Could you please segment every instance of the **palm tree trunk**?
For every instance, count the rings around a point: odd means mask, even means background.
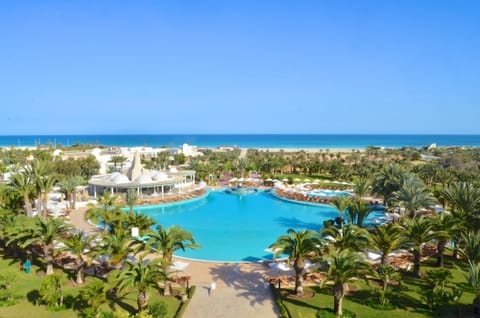
[[[24,196],[24,204],[25,213],[27,216],[31,216],[32,212],[32,207],[29,198],[28,193],[25,193]]]
[[[170,284],[168,279],[164,281],[164,285],[163,296],[169,296],[170,294]]]
[[[420,250],[416,251],[413,252],[414,260],[413,273],[416,277],[420,277],[420,262],[422,254],[421,253],[421,248],[420,246]]]
[[[297,296],[303,296],[304,293],[303,288],[303,277],[302,272],[303,274],[303,268],[301,267],[295,267],[295,292]]]
[[[45,193],[43,197],[43,213],[44,213],[43,215],[46,219],[48,215],[48,208],[47,210],[48,202],[48,193]]]
[[[437,267],[443,267],[444,265],[444,258],[443,254],[445,247],[445,245],[446,243],[442,241],[439,241],[437,245]]]
[[[84,263],[82,262],[79,267],[77,272],[77,276],[76,281],[77,285],[83,285],[85,280],[84,279]]]
[[[142,311],[147,308],[149,298],[148,294],[144,291],[140,291],[137,297],[137,305],[139,313],[141,311]]]
[[[50,275],[54,273],[53,266],[53,254],[52,256],[53,249],[48,246],[45,246],[44,249],[44,255],[47,262],[46,275]]]
[[[335,284],[333,288],[334,298],[334,314],[338,316],[342,316],[343,314],[342,302],[344,295],[344,288],[342,284]]]
[[[381,264],[384,265],[388,265],[388,263],[389,259],[387,254],[386,253],[382,253],[381,260]]]
[[[71,207],[72,210],[75,210],[76,208],[76,193],[75,190],[72,194]]]

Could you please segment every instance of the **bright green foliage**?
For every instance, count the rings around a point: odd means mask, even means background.
[[[280,236],[275,243],[270,246],[270,249],[275,250],[274,258],[281,254],[287,254],[289,257],[289,262],[293,262],[293,265],[295,273],[295,293],[301,297],[303,294],[303,285],[304,263],[307,260],[319,255],[322,243],[319,237],[319,233],[308,230],[297,231],[290,229],[286,232],[289,234]]]
[[[72,229],[72,225],[65,222],[65,220],[61,218],[42,218],[37,216],[32,219],[22,231],[12,235],[11,240],[21,240],[21,246],[24,248],[33,244],[39,244],[42,248],[44,257],[47,264],[46,272],[47,276],[53,274],[53,258],[55,253],[57,252],[54,247],[55,242],[60,240],[67,235],[68,231]]]
[[[409,218],[405,218],[402,225],[404,238],[406,242],[412,244],[411,250],[414,257],[414,265],[413,272],[415,276],[420,277],[420,263],[422,255],[422,248],[423,244],[432,241],[435,237],[433,231],[433,225],[430,219],[423,217],[418,218],[411,219]]]
[[[325,257],[328,267],[326,272],[327,280],[327,284],[332,284],[333,286],[332,290],[334,298],[334,313],[340,317],[343,313],[342,302],[346,292],[346,285],[350,282],[357,279],[366,279],[366,275],[371,272],[370,265],[364,261],[360,253],[354,252],[350,250],[337,251],[333,248],[329,250],[329,255]]]
[[[39,292],[41,302],[49,306],[55,307],[59,307],[63,306],[63,300],[64,296],[63,289],[64,278],[63,274],[56,274],[56,273],[46,277],[42,282]]]
[[[172,226],[168,228],[165,228],[161,225],[159,225],[156,231],[154,231],[147,233],[149,237],[147,244],[150,247],[154,249],[157,253],[161,253],[164,260],[168,262],[172,261],[173,254],[178,250],[186,251],[184,249],[195,249],[201,247],[201,245],[197,244],[194,239],[192,233],[183,229],[179,226]]]
[[[372,232],[370,236],[370,242],[373,249],[378,250],[382,253],[381,264],[388,265],[388,255],[392,252],[400,248],[406,239],[402,235],[402,229],[398,224],[388,223],[377,227]]]
[[[142,257],[135,263],[126,263],[126,268],[116,273],[115,278],[117,282],[117,286],[120,290],[124,290],[128,288],[133,288],[137,290],[137,300],[138,312],[147,309],[149,298],[148,291],[151,289],[158,288],[158,282],[167,279],[167,277],[164,264],[161,264],[162,260],[152,261],[145,265]]]

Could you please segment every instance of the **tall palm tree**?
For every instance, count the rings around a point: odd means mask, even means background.
[[[97,205],[91,204],[88,205],[89,207],[85,214],[85,219],[91,219],[94,223],[103,222],[103,232],[107,234],[109,225],[112,225],[120,216],[124,214],[122,210],[115,203],[117,197],[111,195],[107,190],[102,196],[97,198]]]
[[[137,263],[126,263],[126,268],[116,274],[117,286],[120,290],[132,287],[138,291],[137,298],[137,306],[139,313],[148,307],[149,298],[148,291],[151,289],[158,289],[158,282],[167,278],[164,270],[165,266],[160,265],[161,259],[144,264],[143,259],[141,257]]]
[[[137,203],[139,196],[137,190],[132,188],[133,189],[128,189],[125,196],[125,200],[126,204],[129,208],[130,215],[134,216],[134,208]]]
[[[173,255],[177,250],[194,249],[201,247],[200,245],[196,243],[192,234],[192,233],[183,229],[179,226],[172,226],[168,228],[164,228],[162,225],[159,225],[156,231],[152,231],[148,233],[149,238],[147,242],[147,245],[152,248],[158,253],[162,254],[162,258],[167,262],[171,262]]]
[[[403,234],[406,242],[413,244],[412,249],[412,253],[414,257],[414,263],[413,272],[415,276],[420,277],[420,263],[422,255],[422,248],[423,244],[432,241],[435,237],[433,230],[433,225],[430,219],[423,217],[417,217],[419,218],[411,219],[407,218],[403,220],[402,228],[404,229]]]
[[[362,251],[368,246],[369,242],[369,235],[368,231],[353,224],[349,224],[339,229],[334,226],[325,227],[321,230],[320,234],[325,236],[329,236],[333,238],[333,246],[339,251],[343,250],[348,249],[355,251]]]
[[[480,207],[480,188],[471,183],[461,182],[452,184],[447,188],[443,190],[443,195],[446,200],[452,207],[452,215],[458,219],[456,220],[470,230],[478,230],[480,222],[476,212]]]
[[[46,272],[47,276],[53,274],[53,269],[54,255],[56,252],[54,245],[56,241],[60,241],[73,227],[61,218],[47,218],[35,217],[31,223],[21,232],[16,233],[13,237],[13,239],[18,239],[22,241],[20,245],[24,248],[33,244],[39,244],[42,249],[44,258],[47,264]]]
[[[369,214],[373,211],[372,210],[368,204],[364,201],[361,199],[357,198],[353,200],[348,209],[349,218],[349,222],[352,223],[355,221],[357,226],[362,227],[364,226],[364,223]]]
[[[437,241],[437,267],[443,267],[444,263],[444,258],[443,254],[445,249],[446,243],[453,238],[459,236],[463,228],[459,223],[455,217],[449,214],[442,213],[432,219],[433,223],[433,228],[435,237]]]
[[[353,188],[354,192],[357,196],[357,198],[361,198],[368,194],[370,190],[371,182],[366,178],[355,178],[353,182]]]
[[[422,208],[430,208],[434,206],[436,202],[435,197],[423,183],[420,179],[411,175],[407,175],[408,177],[404,178],[402,185],[399,190],[395,192],[394,197],[394,201],[398,202],[400,206],[404,207],[407,214],[413,219],[416,215],[416,211]]]
[[[76,209],[76,195],[77,187],[81,185],[83,183],[83,179],[79,176],[68,176],[59,182],[59,184],[63,192],[65,193],[71,209],[74,210]]]
[[[43,217],[48,217],[48,193],[51,192],[56,181],[55,177],[51,175],[47,175],[37,180],[37,181],[40,188],[42,201],[43,213]]]
[[[319,247],[321,246],[321,242],[319,238],[319,233],[309,230],[296,231],[290,228],[287,232],[288,234],[280,236],[269,248],[275,251],[274,258],[281,254],[287,254],[289,257],[289,262],[293,262],[293,266],[295,273],[295,293],[299,296],[303,296],[303,284],[304,264],[305,260],[311,259],[319,254]]]
[[[32,179],[30,175],[24,171],[18,172],[10,176],[10,185],[18,191],[23,197],[24,203],[24,207],[25,215],[32,216],[32,206],[30,200],[30,196],[34,189],[34,184]]]
[[[333,284],[334,308],[334,314],[338,316],[343,316],[343,301],[347,288],[347,284],[352,281],[358,279],[366,279],[366,275],[371,271],[370,265],[364,261],[360,253],[349,250],[337,251],[335,249],[331,249],[329,253],[325,258],[328,268],[326,272],[327,282]]]
[[[37,194],[37,200],[36,207],[39,213],[46,210],[46,207],[43,207],[42,194],[43,187],[42,182],[43,179],[49,176],[50,170],[50,164],[49,162],[37,159],[33,159],[25,168],[25,172],[32,178],[35,185],[36,190]],[[49,184],[44,184],[47,185]]]
[[[343,223],[344,217],[345,212],[350,205],[351,203],[351,197],[347,196],[336,196],[330,201],[330,205],[331,205],[336,209],[339,214],[340,227],[343,227]]]
[[[97,252],[97,248],[94,244],[95,236],[90,236],[86,235],[83,231],[69,236],[62,242],[67,246],[61,250],[69,251],[71,253],[76,256],[77,262],[77,274],[76,283],[79,285],[83,285],[85,281],[84,279],[85,275],[85,271],[88,264],[91,259],[89,256],[93,255]]]
[[[385,204],[388,204],[394,192],[395,192],[401,187],[403,175],[406,173],[404,168],[398,164],[392,163],[388,164],[384,167],[376,174],[372,183],[372,192],[383,196]]]

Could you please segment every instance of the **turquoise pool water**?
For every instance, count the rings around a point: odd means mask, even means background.
[[[219,191],[212,191],[209,195],[196,201],[168,206],[160,206],[142,207],[135,210],[140,213],[144,213],[155,219],[164,226],[179,225],[185,229],[192,232],[197,242],[201,244],[202,248],[195,250],[180,251],[176,255],[182,257],[213,261],[254,261],[272,259],[272,254],[265,250],[281,235],[286,233],[288,228],[320,230],[324,220],[331,219],[337,217],[337,212],[326,205],[313,206],[289,202],[277,199],[268,193],[262,192],[246,195],[234,195]]]

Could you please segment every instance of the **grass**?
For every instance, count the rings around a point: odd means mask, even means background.
[[[424,282],[420,279],[412,277],[410,273],[402,272],[402,278],[400,287],[394,287],[391,299],[396,308],[392,310],[379,310],[368,305],[368,301],[373,299],[373,290],[376,285],[372,280],[368,286],[363,282],[357,282],[352,290],[343,300],[343,308],[355,313],[357,318],[379,318],[384,317],[393,318],[414,317],[412,318],[441,317],[473,317],[473,308],[472,304],[475,297],[476,293],[464,290],[462,296],[457,305],[450,305],[435,311],[430,311],[423,301],[420,291],[425,288]],[[289,297],[290,290],[282,290],[282,300],[292,318],[315,318],[316,314],[319,309],[333,310],[333,297],[330,287],[326,287],[312,286],[304,289],[313,292],[314,296],[310,298],[303,298]],[[447,259],[446,263],[446,267],[451,270],[454,277],[451,285],[460,288],[466,281],[464,274],[465,272],[454,265],[459,265],[451,259]],[[434,259],[432,258],[422,265],[422,272],[434,268]]]
[[[12,292],[15,297],[18,297],[18,303],[12,306],[4,307],[0,307],[0,318],[17,317],[54,318],[65,318],[78,317],[80,311],[70,308],[59,311],[49,311],[45,305],[36,305],[34,299],[43,279],[41,276],[42,270],[37,265],[33,265],[29,274],[20,271],[19,266],[20,260],[15,260],[3,257],[3,253],[0,252],[0,273],[11,272],[15,273],[16,279],[12,286]],[[165,302],[168,312],[168,317],[174,317],[180,303],[178,299],[174,297],[161,297],[157,291],[150,291],[150,304],[160,301]],[[70,302],[75,305],[74,299],[78,294],[80,287],[73,286],[71,276],[68,282],[64,285],[65,301],[66,303]],[[117,309],[119,306],[133,310],[136,308],[136,293],[130,293],[116,305]],[[106,303],[101,309],[105,311],[112,311]],[[87,282],[99,278],[87,277]],[[55,272],[61,272],[61,269],[56,267]]]

